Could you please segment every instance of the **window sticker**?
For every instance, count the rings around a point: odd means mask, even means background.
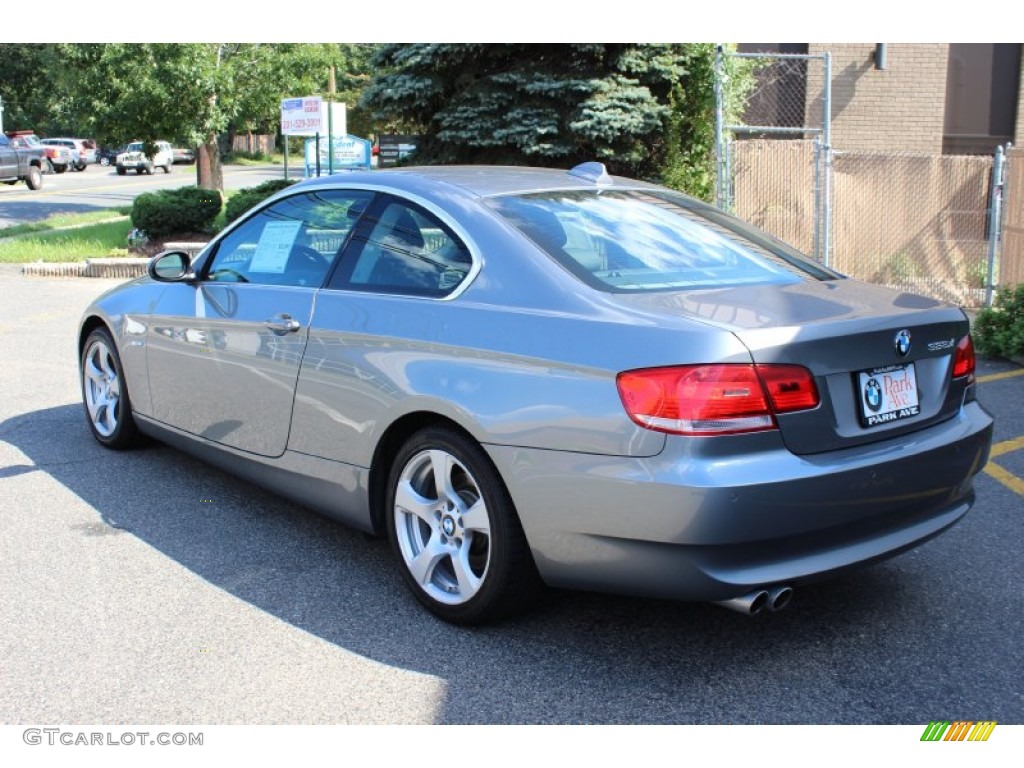
[[[284,273],[291,251],[302,225],[300,221],[267,222],[261,235],[248,271],[277,274]]]

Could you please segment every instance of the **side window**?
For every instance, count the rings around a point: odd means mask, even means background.
[[[356,190],[322,190],[286,197],[254,215],[221,240],[207,270],[205,280],[217,282],[237,282],[293,286],[320,287],[348,234],[372,199],[373,193]]]
[[[467,248],[450,229],[432,214],[414,203],[387,197],[367,219],[353,239],[344,266],[332,283],[332,287],[357,290],[442,297],[451,293],[465,280],[471,270],[472,259]]]

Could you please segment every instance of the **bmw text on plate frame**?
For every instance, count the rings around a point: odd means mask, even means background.
[[[78,340],[87,424],[100,444],[119,449],[152,436],[359,529],[387,537],[412,595],[444,620],[467,624],[494,620],[529,606],[544,585],[717,603],[748,613],[782,608],[799,585],[891,557],[942,532],[964,517],[974,500],[972,480],[988,459],[993,421],[975,399],[975,353],[962,310],[926,298],[847,279],[721,211],[664,188],[610,175],[590,162],[569,171],[490,167],[402,168],[307,180],[276,195],[225,230],[194,259],[173,251],[154,258],[148,275],[100,296],[84,313]]]

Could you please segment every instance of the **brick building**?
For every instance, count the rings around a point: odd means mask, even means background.
[[[941,154],[991,154],[998,144],[1024,142],[1024,82],[1021,78],[1021,44],[939,44],[813,43],[809,44],[743,44],[738,47],[741,52],[830,53],[832,72],[832,147],[844,150],[879,150]],[[781,79],[768,89],[769,96],[751,107],[756,114],[745,115],[745,125],[819,125],[822,106],[823,67],[803,62],[803,71]],[[783,106],[788,103],[802,103],[803,112]]]

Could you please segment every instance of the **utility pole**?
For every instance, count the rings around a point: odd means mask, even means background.
[[[334,146],[333,125],[333,100],[336,93],[335,66],[330,66],[329,71],[328,96],[328,174],[333,175]]]

